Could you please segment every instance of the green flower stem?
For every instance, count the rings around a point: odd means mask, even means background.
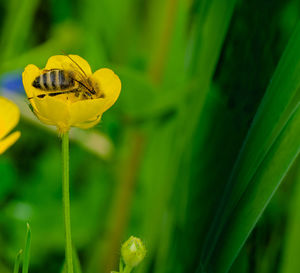
[[[123,273],[130,273],[131,272],[133,268],[127,265],[126,265],[124,270]]]
[[[63,205],[64,213],[65,233],[65,237],[66,243],[65,250],[65,254],[67,273],[73,273],[72,247],[71,231],[70,212],[70,206],[69,183],[69,133],[67,132],[62,134],[62,150],[63,172],[63,183],[62,187],[63,191]]]

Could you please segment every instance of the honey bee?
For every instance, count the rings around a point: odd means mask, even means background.
[[[65,54],[72,62],[76,66],[72,66],[73,70],[55,69],[48,70],[44,70],[42,74],[36,77],[32,83],[32,86],[46,92],[41,94],[37,95],[38,98],[43,98],[46,96],[55,96],[72,93],[77,97],[81,95],[83,99],[104,98],[104,94],[100,92],[99,88],[93,84],[91,80],[84,71],[69,55]],[[32,99],[32,97],[28,99]]]

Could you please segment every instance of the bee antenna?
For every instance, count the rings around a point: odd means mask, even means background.
[[[77,67],[81,70],[83,74],[87,77],[86,73],[84,71],[76,61],[70,57],[70,55],[65,52],[62,50],[61,50],[65,56],[69,58],[72,62],[76,64]]]
[[[72,79],[77,82],[84,87],[89,91],[91,91],[86,85],[79,81],[75,79]]]

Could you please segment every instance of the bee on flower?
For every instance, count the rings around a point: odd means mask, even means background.
[[[12,102],[4,97],[0,97],[0,154],[2,154],[12,145],[18,140],[20,136],[20,132],[18,131],[12,133],[12,134],[8,135],[10,132],[17,124],[19,122],[20,114],[18,107]]]
[[[31,64],[26,67],[22,75],[23,83],[29,101],[36,116],[45,124],[57,126],[60,133],[65,133],[73,126],[86,129],[94,126],[101,120],[102,114],[114,104],[119,96],[121,89],[121,83],[119,78],[112,70],[105,68],[100,69],[93,73],[88,63],[82,57],[75,55],[58,55],[50,57],[44,69],[40,69],[36,66]]]

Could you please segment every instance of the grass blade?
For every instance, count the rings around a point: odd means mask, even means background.
[[[290,204],[289,215],[287,222],[286,233],[285,231],[286,236],[286,240],[285,244],[283,248],[282,263],[279,272],[284,273],[292,273],[296,272],[300,267],[300,262],[299,258],[300,247],[299,243],[300,239],[299,229],[300,225],[300,172],[298,168],[296,175],[295,188],[293,194],[292,199]],[[297,159],[296,166],[300,162]]]
[[[179,130],[186,132],[181,142],[182,147],[186,147],[195,131],[202,113],[204,104],[208,98],[208,95],[212,79],[221,51],[223,44],[235,6],[236,0],[229,0],[225,1],[219,0],[215,0],[205,4],[206,7],[199,10],[194,23],[188,47],[186,61],[188,77],[196,80],[196,85],[192,87],[192,92],[189,104],[185,105],[186,109],[182,109],[183,114],[181,118]],[[200,5],[201,0],[195,2]],[[193,120],[189,118],[193,116]],[[189,123],[185,122],[189,119]]]
[[[236,163],[230,179],[224,192],[223,198],[220,203],[219,208],[207,237],[203,250],[202,260],[205,265],[212,263],[211,255],[216,249],[216,245],[221,233],[231,214],[246,190],[256,173],[263,163],[264,159],[287,123],[291,114],[295,108],[299,101],[300,92],[298,88],[300,84],[300,55],[298,49],[300,45],[300,24],[291,39],[282,57],[257,113],[243,146]],[[261,206],[261,210],[265,209]]]
[[[20,264],[23,251],[22,249],[17,253],[14,266],[14,271],[12,272],[17,273],[19,272],[19,270]]]
[[[31,237],[31,230],[28,222],[27,224],[27,229],[25,243],[24,254],[23,258],[23,262],[22,273],[28,273],[29,264],[30,256]]]
[[[212,272],[221,273],[227,272],[238,254],[241,248],[277,189],[281,182],[284,178],[300,152],[300,144],[299,140],[300,128],[300,109],[299,104],[295,111],[265,158],[263,163],[258,170],[246,192],[245,192],[234,211],[230,217],[227,225],[216,248],[216,252],[213,257],[214,263]]]

